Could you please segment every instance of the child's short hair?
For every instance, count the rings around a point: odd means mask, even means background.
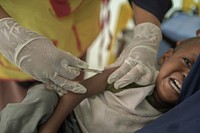
[[[200,45],[200,37],[194,37],[190,38],[180,42],[176,47],[175,50],[176,51],[186,46],[191,45],[195,45],[193,44],[197,45],[196,44]]]

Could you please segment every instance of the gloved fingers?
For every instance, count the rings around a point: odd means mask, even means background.
[[[62,66],[59,71],[59,76],[60,74],[63,78],[64,77],[68,79],[73,79],[79,75],[80,73],[80,71],[79,70],[72,67],[68,65],[68,61],[66,60],[62,60],[61,62],[61,66]]]
[[[119,79],[129,72],[137,63],[138,62],[135,62],[132,58],[128,57],[120,67],[108,77],[107,82],[110,84],[117,81]]]
[[[115,82],[121,77],[124,75],[131,69],[129,65],[125,63],[124,64],[123,63],[121,67],[120,67],[109,76],[107,80],[108,83],[111,84],[114,82]]]
[[[124,87],[134,82],[138,81],[138,79],[140,79],[143,75],[145,70],[144,69],[142,65],[138,64],[135,66],[126,74],[114,83],[114,87],[117,89]]]
[[[148,76],[151,76],[148,74],[143,75],[140,79],[137,80],[139,81],[136,81],[136,84],[142,85],[146,85],[151,84],[151,80],[147,80],[153,78]]]
[[[68,91],[62,88],[55,84],[48,82],[49,83],[45,83],[45,88],[51,90],[55,91],[60,97],[67,93]]]
[[[69,66],[76,66],[82,68],[88,68],[88,64],[87,63],[72,55],[68,52],[67,55],[67,61]],[[62,62],[62,61],[61,60],[61,62]]]
[[[154,70],[156,71],[151,70],[147,70],[146,72],[136,83],[140,85],[146,85],[150,84],[155,83],[158,73],[158,71]]]
[[[87,91],[86,88],[77,82],[71,81],[63,77],[59,76],[56,77],[52,79],[51,79],[53,83],[59,87],[60,87],[64,90],[73,91],[71,92],[78,93],[85,93]]]

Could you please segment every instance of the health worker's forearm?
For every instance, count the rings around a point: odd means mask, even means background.
[[[133,10],[134,14],[134,20],[136,25],[139,24],[146,22],[149,22],[154,24],[160,27],[160,22],[158,18],[149,12],[143,9],[136,5],[137,4],[132,3]]]

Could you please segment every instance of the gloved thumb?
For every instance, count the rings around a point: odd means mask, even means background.
[[[69,66],[75,66],[81,68],[88,68],[88,64],[85,62],[74,56],[69,53],[67,53],[67,57],[64,59],[66,59]]]
[[[147,72],[137,81],[135,82],[139,85],[146,85],[155,83],[156,81],[157,76],[159,72],[155,70],[156,71],[151,71]]]
[[[80,73],[80,71],[79,70],[74,68],[74,67],[69,66],[68,61],[66,60],[62,60],[61,63],[61,67],[59,71],[60,72],[59,75],[61,75],[61,76],[66,78],[69,79],[73,79],[79,75]]]

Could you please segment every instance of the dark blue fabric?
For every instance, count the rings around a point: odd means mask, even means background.
[[[172,3],[171,0],[129,0],[129,3],[132,3],[133,2],[138,6],[146,10],[154,15],[158,18],[160,22],[162,21],[167,11],[172,7]]]
[[[186,80],[183,85],[183,87],[178,104],[173,108],[162,116],[148,125],[146,126],[142,129],[136,132],[137,133],[200,133],[200,82],[200,57],[199,57],[190,72]]]
[[[193,67],[183,84],[183,89],[182,89],[180,97],[178,103],[183,102],[183,100],[184,100],[189,97],[195,93],[200,90],[200,55]],[[199,95],[199,99],[200,101],[200,97]],[[199,104],[199,108],[200,110],[200,106]]]

